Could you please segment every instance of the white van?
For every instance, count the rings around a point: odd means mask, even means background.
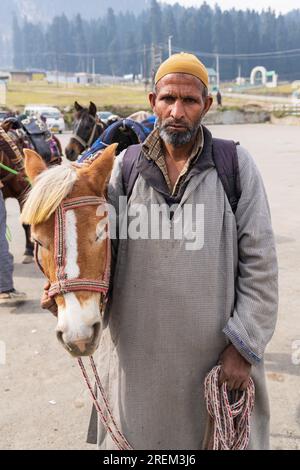
[[[294,91],[292,94],[292,98],[293,104],[300,104],[300,87],[299,89]]]
[[[61,133],[65,131],[65,122],[63,117],[61,113],[58,108],[48,106],[34,105],[29,105],[24,108],[24,113],[28,116],[32,116],[39,117],[43,116],[46,120],[47,125],[51,131],[57,133]]]

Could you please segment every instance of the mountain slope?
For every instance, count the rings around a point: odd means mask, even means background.
[[[104,16],[109,8],[113,8],[115,12],[122,12],[131,11],[138,14],[150,4],[150,0],[88,0],[86,1],[78,0],[0,0],[1,5],[0,24],[0,33],[7,33],[11,31],[13,12],[19,19],[27,17],[28,20],[36,22],[43,22],[50,21],[55,15],[59,15],[65,13],[67,17],[72,17],[79,13],[85,18],[89,19]]]

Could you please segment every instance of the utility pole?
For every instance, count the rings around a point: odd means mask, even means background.
[[[171,57],[172,53],[172,40],[173,36],[171,34],[168,38],[168,45],[169,57]]]
[[[241,85],[241,65],[239,65],[238,68],[238,85]]]
[[[154,81],[154,79],[155,73],[162,61],[162,51],[160,47],[161,46],[155,46],[153,43],[151,49],[152,50],[151,67],[151,78],[153,83]]]
[[[56,70],[56,87],[58,87],[58,55],[57,50],[55,54]]]
[[[143,77],[145,81],[147,78],[147,62],[146,58],[147,60],[146,53],[146,46],[144,43],[144,60],[143,73]]]
[[[93,83],[95,86],[95,59],[93,56],[92,61],[92,75]]]
[[[217,81],[217,87],[219,91],[220,85],[220,71],[219,58],[219,54],[216,54],[216,65]]]

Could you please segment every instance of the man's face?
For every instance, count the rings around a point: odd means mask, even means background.
[[[197,133],[201,122],[204,116],[209,109],[212,103],[212,99],[210,96],[206,98],[203,97],[204,86],[200,80],[193,76],[187,74],[177,73],[167,75],[160,80],[157,85],[157,93],[150,93],[149,98],[152,108],[157,117],[157,124],[161,138],[166,142],[176,147],[182,146],[192,141]]]

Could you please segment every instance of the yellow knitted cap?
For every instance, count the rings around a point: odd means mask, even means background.
[[[155,85],[162,78],[168,74],[175,73],[184,73],[192,75],[196,77],[201,80],[206,87],[208,87],[208,82],[209,82],[207,69],[204,65],[195,55],[187,53],[181,52],[181,53],[173,55],[161,64],[156,73],[155,78]]]

